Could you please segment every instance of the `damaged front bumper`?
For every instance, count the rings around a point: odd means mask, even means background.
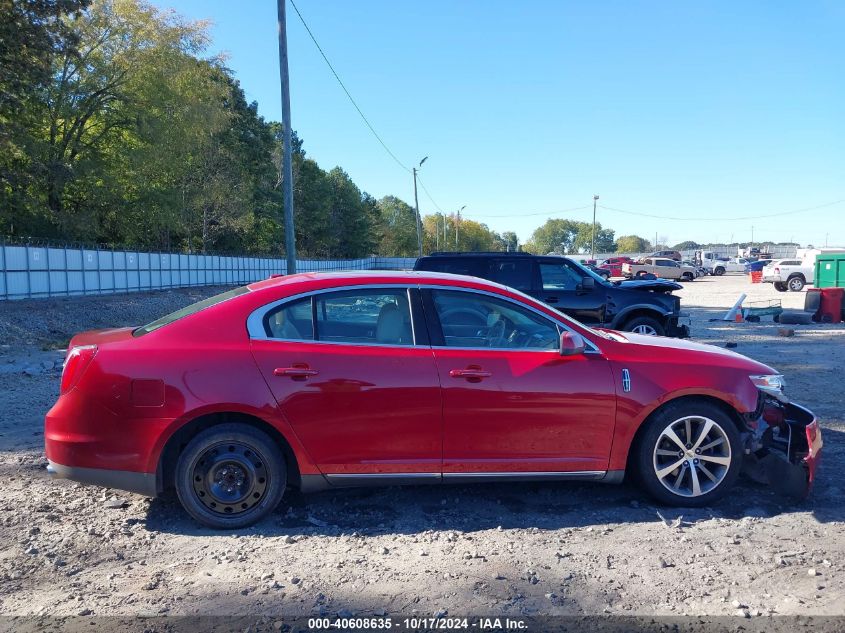
[[[746,423],[750,431],[744,436],[746,456],[742,470],[753,480],[770,486],[779,493],[795,498],[805,498],[812,488],[823,444],[818,421],[810,410],[791,402],[781,402],[770,396],[761,394],[761,405]]]

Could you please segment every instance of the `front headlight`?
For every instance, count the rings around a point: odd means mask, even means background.
[[[748,377],[757,388],[781,401],[786,402],[787,400],[784,394],[785,382],[783,375],[773,374],[775,375],[752,375]]]

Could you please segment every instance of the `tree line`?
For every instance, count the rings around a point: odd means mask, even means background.
[[[280,173],[282,126],[262,118],[222,59],[205,55],[209,41],[208,23],[188,21],[138,0],[0,0],[0,233],[13,236],[32,236],[148,248],[214,252],[279,253],[284,238]],[[302,141],[294,135],[293,181],[298,253],[305,257],[353,257],[372,254],[411,255],[417,252],[416,210],[394,195],[377,199],[362,191],[340,166],[326,171],[304,152]],[[515,236],[497,234],[481,223],[463,219],[458,229],[461,248],[477,250],[504,250]],[[456,218],[439,215],[424,218],[426,249],[453,246]]]
[[[210,40],[208,23],[193,22],[139,0],[0,0],[0,234],[98,243],[124,247],[201,252],[233,252],[280,255],[285,240],[281,188],[282,125],[259,116],[256,102],[250,102],[223,58],[206,55]],[[293,132],[293,168],[297,252],[301,257],[342,258],[374,254],[412,256],[418,252],[415,208],[393,195],[376,199],[358,187],[340,166],[326,171],[304,152],[302,140]],[[589,252],[593,243],[592,223],[550,218],[521,246],[514,232],[497,233],[483,223],[438,212],[422,218],[423,250],[524,250],[540,254]],[[595,226],[595,252],[644,252],[653,246],[637,235],[615,238],[614,230]]]

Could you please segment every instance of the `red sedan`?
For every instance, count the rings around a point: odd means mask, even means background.
[[[87,332],[70,341],[58,401],[46,416],[46,450],[50,472],[59,477],[154,495],[174,488],[186,512],[205,525],[227,529],[252,524],[274,510],[288,487],[308,491],[345,486],[520,480],[570,480],[616,482],[634,474],[649,493],[664,503],[699,506],[713,502],[731,488],[744,461],[773,476],[771,483],[807,490],[822,444],[814,414],[785,399],[782,378],[773,369],[724,349],[673,339],[590,329],[516,290],[475,278],[433,273],[305,273],[267,280],[204,300],[142,327]]]

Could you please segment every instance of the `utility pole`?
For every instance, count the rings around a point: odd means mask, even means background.
[[[597,195],[593,195],[593,219],[592,230],[591,253],[591,259],[595,259],[595,241],[596,219],[596,211],[597,201],[600,197]]]
[[[754,244],[754,227],[752,224],[751,229],[751,247],[753,250]]]
[[[418,202],[417,183],[417,171],[428,158],[426,155],[420,162],[418,166],[413,168],[414,190],[416,215],[417,235],[419,257],[423,257],[422,228]]]
[[[465,205],[458,209],[456,216],[455,235],[456,244],[455,245],[455,250],[458,251],[459,249],[459,233],[460,215],[462,210],[466,208],[466,205]]]
[[[292,274],[296,272],[296,256],[293,201],[292,155],[290,93],[286,28],[286,0],[277,0],[279,55],[282,107],[283,129],[283,159],[280,168],[280,180],[283,186],[284,223],[285,227],[285,246],[287,263],[286,270],[287,274]]]

